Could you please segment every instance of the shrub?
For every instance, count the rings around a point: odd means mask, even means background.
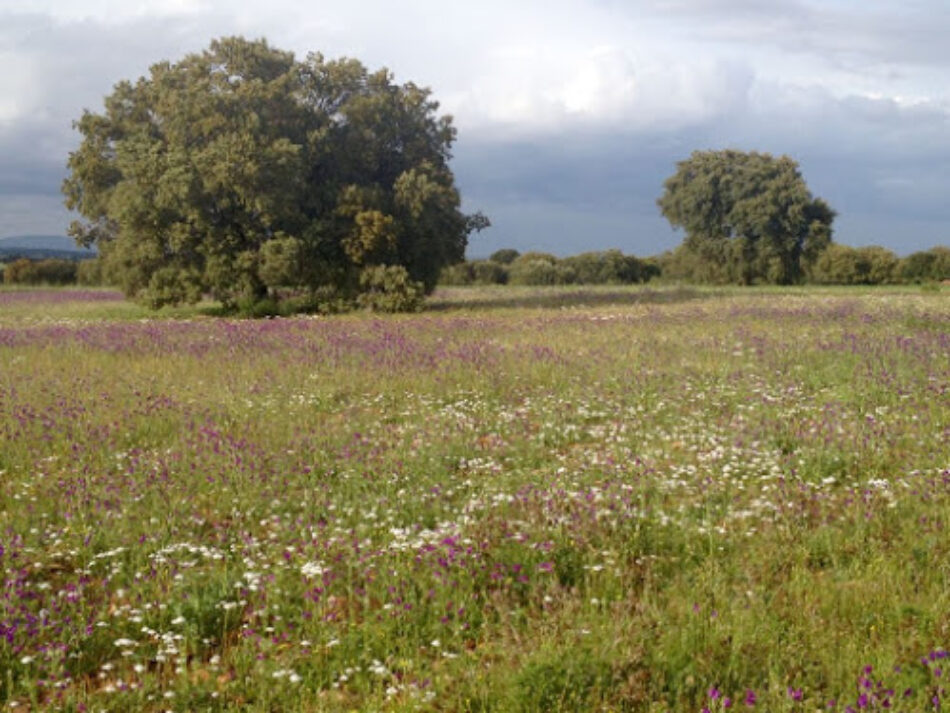
[[[196,272],[180,270],[173,268],[163,268],[152,273],[145,302],[151,308],[158,309],[166,305],[172,305],[184,302],[191,304],[197,303],[202,295],[199,278]]]
[[[365,268],[360,275],[360,284],[361,292],[357,299],[359,306],[377,312],[408,312],[419,311],[422,307],[424,299],[424,285],[420,282],[411,280],[407,271],[402,265],[379,265]]]
[[[250,318],[257,319],[272,317],[281,314],[281,307],[275,299],[271,297],[254,298],[250,296],[238,298],[236,308],[239,315]]]
[[[504,264],[490,260],[476,261],[470,263],[475,283],[484,285],[499,284],[505,284],[508,280],[508,270]]]
[[[77,275],[77,263],[71,260],[55,259],[47,259],[36,261],[25,258],[22,258],[9,263],[4,271],[4,281],[8,284],[19,284],[38,285],[42,284],[55,285],[75,284]]]
[[[898,280],[899,258],[891,251],[885,248],[877,246],[869,246],[858,249],[860,266],[864,276],[864,284],[892,284]]]
[[[853,285],[864,284],[869,285],[893,283],[897,278],[899,261],[893,252],[882,247],[872,246],[858,248],[837,244],[832,244],[826,248],[816,260],[810,271],[810,280],[823,284]]]
[[[633,256],[625,256],[618,250],[609,250],[604,252],[588,252],[566,258],[560,262],[572,268],[576,275],[576,282],[582,284],[631,284],[644,281],[644,267],[640,260]]]
[[[653,259],[658,272],[666,282],[702,282],[718,283],[726,282],[720,269],[701,260],[692,252],[681,245],[670,251],[666,251]]]
[[[553,285],[558,284],[558,272],[554,260],[550,262],[544,259],[532,259],[524,260],[523,256],[512,263],[509,270],[509,283],[517,285],[536,286]]]
[[[902,281],[915,283],[932,282],[939,282],[950,278],[950,248],[938,246],[926,251],[918,251],[901,260],[899,268],[899,274]]]
[[[84,259],[77,263],[76,270],[76,280],[77,284],[85,286],[100,286],[108,284],[103,267],[103,264],[99,258],[92,259]]]
[[[474,271],[471,262],[462,262],[443,268],[440,274],[439,284],[447,286],[466,286],[474,283]]]

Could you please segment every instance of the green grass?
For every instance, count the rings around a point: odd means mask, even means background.
[[[950,300],[944,290],[705,290],[672,288],[440,290],[423,314],[258,320],[211,320],[206,306],[151,318],[124,302],[71,301],[67,294],[6,303],[0,311],[0,667],[0,705],[49,710],[679,711],[722,708],[724,695],[741,702],[753,691],[759,710],[800,711],[891,703],[891,710],[926,711],[940,697],[950,637]]]

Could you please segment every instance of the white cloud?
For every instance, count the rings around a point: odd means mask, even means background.
[[[3,78],[2,117],[9,119],[53,94],[63,108],[70,97],[87,105],[103,96],[118,78],[141,75],[151,62],[202,49],[212,37],[230,33],[268,37],[276,46],[358,57],[371,66],[388,65],[400,79],[431,85],[446,109],[456,114],[461,128],[499,124],[525,132],[562,126],[627,124],[629,128],[680,127],[740,110],[756,81],[823,87],[838,97],[855,92],[930,101],[950,99],[950,89],[942,79],[950,61],[943,44],[950,27],[950,13],[941,2],[863,2],[784,0],[560,0],[493,1],[448,5],[431,0],[411,0],[402,3],[374,0],[316,6],[289,0],[273,0],[265,4],[219,0],[88,0],[9,0],[0,16],[0,50],[7,65],[34,69]],[[921,57],[939,66],[920,67]]]
[[[0,66],[7,67],[16,67],[16,71],[5,71],[0,74],[0,132],[4,124],[10,124],[25,117],[31,106],[35,104],[37,96],[41,90],[32,62],[27,58],[13,51],[0,51]]]
[[[571,53],[554,51],[550,48],[504,48],[491,54],[485,76],[469,88],[451,93],[443,104],[470,130],[481,133],[521,136],[570,130],[611,130],[640,131],[661,128],[672,130],[699,123],[740,110],[745,106],[753,81],[752,70],[740,62],[712,59],[680,59],[657,52],[644,53],[605,45]]]

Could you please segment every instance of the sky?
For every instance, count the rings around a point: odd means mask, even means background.
[[[303,56],[316,50],[328,57],[356,57],[371,69],[389,67],[397,81],[426,85],[459,130],[452,165],[466,210],[482,210],[493,226],[470,240],[468,256],[481,258],[502,247],[549,251],[559,255],[613,248],[645,257],[675,247],[684,237],[669,226],[655,207],[664,181],[692,151],[729,148],[789,155],[798,161],[809,188],[836,209],[835,240],[850,245],[880,244],[902,255],[950,241],[950,0],[481,0],[477,3],[454,0],[267,0],[4,0],[0,6],[0,224],[0,238],[25,234],[63,234],[72,216],[63,208],[60,188],[68,155],[79,143],[71,124],[86,109],[99,112],[116,82],[145,75],[151,64],[203,50],[213,38],[230,35],[267,39],[271,45]]]

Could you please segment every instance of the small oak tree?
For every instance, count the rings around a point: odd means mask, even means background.
[[[69,229],[80,245],[97,245],[108,272],[128,295],[156,306],[196,300],[208,291],[228,305],[303,291],[354,297],[369,284],[378,292],[379,280],[360,278],[363,272],[384,266],[403,267],[409,280],[430,292],[442,267],[463,260],[468,234],[488,225],[483,215],[464,215],[448,162],[456,133],[448,116],[440,116],[428,90],[409,83],[398,86],[386,69],[372,73],[352,58],[330,61],[316,53],[298,62],[291,53],[272,48],[267,42],[233,37],[213,41],[206,51],[152,66],[148,77],[117,83],[102,113],[85,112],[75,125],[83,139],[68,161],[69,174],[63,185],[67,206],[84,216]]]

